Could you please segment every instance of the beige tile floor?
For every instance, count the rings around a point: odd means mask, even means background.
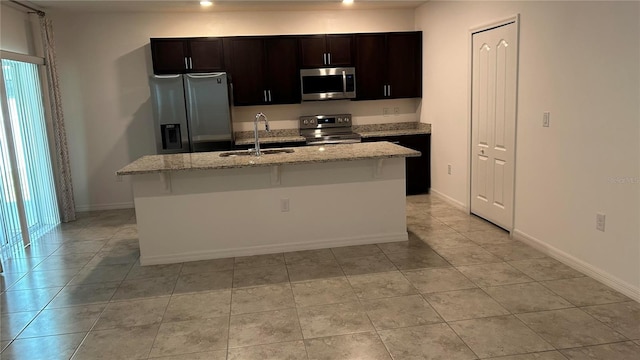
[[[380,244],[144,267],[139,266],[134,212],[130,210],[83,213],[75,223],[66,224],[39,240],[21,257],[5,262],[5,273],[1,277],[1,359],[88,359],[234,359],[366,359],[509,359],[513,360],[590,359],[640,359],[640,304],[519,242],[510,239],[505,232],[427,195],[407,198],[409,242]]]

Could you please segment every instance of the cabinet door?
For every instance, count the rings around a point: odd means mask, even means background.
[[[330,54],[328,59],[330,67],[341,66],[353,66],[354,63],[353,58],[353,40],[354,36],[350,34],[341,34],[339,35],[326,35],[326,52]]]
[[[356,95],[358,100],[368,100],[381,99],[385,96],[384,87],[386,84],[386,78],[387,70],[386,61],[385,34],[358,34],[356,38]]]
[[[300,63],[302,68],[309,68],[324,67],[326,59],[325,58],[326,48],[324,35],[315,35],[311,36],[303,36],[299,37],[300,57]]]
[[[269,104],[284,104],[299,103],[301,98],[300,89],[300,81],[298,67],[298,42],[296,37],[273,37],[265,40],[265,44],[267,56],[266,61],[267,75],[266,73],[267,83],[266,87],[270,94]]]
[[[411,195],[420,194],[429,192],[430,184],[430,134],[419,134],[417,135],[391,136],[387,137],[375,137],[363,139],[363,142],[387,141],[398,144],[402,146],[416,150],[421,152],[421,156],[406,158],[405,168],[406,178],[406,194]]]
[[[389,98],[401,98],[420,97],[422,92],[422,73],[421,32],[413,32],[411,33],[392,33],[387,36],[388,72],[388,83],[390,86]]]
[[[185,73],[187,70],[185,63],[187,56],[186,42],[182,39],[151,39],[150,42],[152,55],[153,69],[154,74],[176,74]]]
[[[416,150],[422,153],[421,157],[406,158],[406,175],[407,179],[406,183],[408,195],[428,193],[430,186],[430,135],[424,134],[416,135],[398,136],[396,140],[402,146]]]
[[[259,38],[248,38],[235,37],[226,39],[225,52],[229,51],[228,57],[229,61],[228,67],[231,73],[233,88],[233,99],[235,105],[256,105],[265,103],[264,86],[264,41]]]
[[[189,70],[192,72],[212,72],[224,70],[222,39],[216,38],[210,38],[208,39],[193,39],[189,40],[189,45],[192,68]]]

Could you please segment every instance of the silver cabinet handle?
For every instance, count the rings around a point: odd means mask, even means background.
[[[193,58],[189,57],[189,69],[193,69],[192,59]]]
[[[186,56],[184,59],[185,65],[185,69],[187,69],[188,71],[189,67],[188,63],[188,59]]]
[[[331,63],[331,53],[327,53],[328,57],[328,61],[327,65],[330,65]]]
[[[383,97],[386,97],[387,96],[386,89],[386,85],[383,85]]]
[[[391,95],[391,85],[386,85],[388,86],[387,95],[388,96],[390,97]]]
[[[268,101],[271,102],[272,102],[271,91],[272,90],[268,90]]]
[[[325,65],[329,64],[327,62],[327,53],[323,53],[323,64]]]
[[[263,97],[265,104],[267,101],[267,90],[263,90]]]

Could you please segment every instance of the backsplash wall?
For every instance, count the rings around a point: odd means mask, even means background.
[[[286,105],[252,106],[234,107],[232,111],[234,131],[247,131],[253,129],[253,120],[256,113],[263,112],[268,116],[272,129],[298,129],[298,118],[303,115],[334,114],[348,113],[352,115],[352,121],[354,125],[360,125],[380,123],[413,122],[418,122],[421,99],[394,99],[392,100],[362,101],[339,100],[325,101],[314,101],[304,102],[300,104]],[[384,116],[382,111],[386,108],[390,110],[390,115]],[[399,115],[394,114],[395,107],[399,109]]]

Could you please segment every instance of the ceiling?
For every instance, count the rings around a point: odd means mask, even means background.
[[[181,1],[157,0],[140,0],[136,1],[114,0],[76,0],[68,1],[46,0],[21,1],[21,2],[46,11],[84,12],[198,12],[251,11],[299,11],[322,10],[353,9],[413,9],[428,1],[380,0],[356,0],[350,5],[343,5],[340,0],[281,0],[277,1],[265,0],[213,0],[215,5],[208,7],[200,7],[199,0]]]

